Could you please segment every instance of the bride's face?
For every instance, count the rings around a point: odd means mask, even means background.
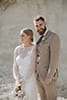
[[[21,32],[20,37],[23,44],[24,42],[24,44],[30,41],[30,36],[26,35],[28,34],[22,33]]]

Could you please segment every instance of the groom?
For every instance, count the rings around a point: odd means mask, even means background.
[[[41,16],[37,16],[34,20],[34,25],[35,29],[40,36],[39,40],[37,42],[37,64],[36,68],[37,78],[37,82],[39,91],[41,98],[41,100],[57,100],[57,85],[58,69],[59,58],[60,50],[60,41],[58,35],[56,33],[52,32],[49,30],[48,29],[46,26],[46,22],[44,18]]]

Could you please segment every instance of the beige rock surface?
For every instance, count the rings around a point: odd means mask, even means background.
[[[58,85],[58,98],[63,97],[61,100],[63,100],[63,98],[67,98],[67,66],[67,45],[66,47],[67,39],[67,0],[16,0],[16,3],[10,5],[4,10],[0,9],[0,96],[0,100],[3,100],[2,98],[1,97],[7,97],[8,94],[9,87],[13,86],[10,84],[12,83],[13,85],[14,81],[12,74],[13,58],[13,56],[14,48],[18,45],[20,44],[19,33],[21,29],[21,28],[28,27],[32,28],[34,32],[35,36],[36,38],[37,36],[35,30],[34,31],[33,20],[34,16],[40,15],[39,14],[44,16],[45,18],[46,16],[47,24],[48,28],[53,31],[57,33],[60,37],[61,43],[60,62],[59,72]],[[8,100],[10,99],[6,98],[4,100]],[[6,0],[8,1],[10,0]],[[6,87],[6,91],[5,89]]]

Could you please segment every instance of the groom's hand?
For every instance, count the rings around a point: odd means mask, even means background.
[[[46,78],[45,81],[46,86],[47,85],[51,84],[52,80],[52,78]]]

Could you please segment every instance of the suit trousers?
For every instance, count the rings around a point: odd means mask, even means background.
[[[37,81],[39,93],[40,93],[41,100],[57,100],[57,85],[55,79],[54,82],[53,80],[51,84],[47,85],[44,85],[46,84],[42,81],[38,79]]]
[[[37,79],[37,82],[38,90],[41,100],[47,100],[47,98],[44,86],[43,85],[39,79]]]

